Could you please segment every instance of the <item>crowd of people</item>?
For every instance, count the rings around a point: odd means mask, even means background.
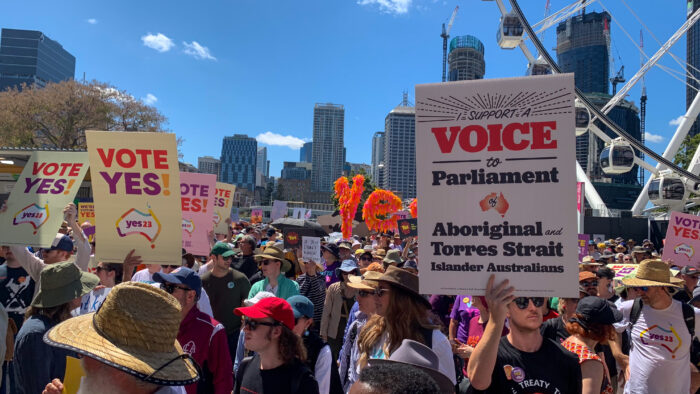
[[[1,246],[0,255],[0,336],[5,334],[1,393],[60,393],[65,388],[67,356],[79,358],[85,375],[80,381],[80,393],[579,393],[693,393],[700,385],[700,345],[694,335],[700,328],[700,288],[696,288],[700,271],[693,265],[677,267],[670,261],[662,261],[653,242],[618,239],[589,244],[588,253],[579,263],[579,298],[515,297],[517,283],[488,279],[485,296],[424,294],[419,292],[420,264],[417,238],[384,233],[322,242],[320,262],[303,260],[301,250],[284,248],[283,233],[270,225],[229,222],[229,234],[210,234],[211,246],[209,256],[195,256],[182,249],[182,260],[168,265],[147,264],[133,251],[126,251],[122,264],[93,261],[98,241],[85,236],[73,203],[63,210],[65,222],[50,248],[35,249],[18,245]],[[636,271],[623,277],[610,268],[614,264],[636,264]]]

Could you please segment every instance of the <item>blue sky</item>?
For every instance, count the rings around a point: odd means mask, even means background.
[[[412,102],[414,84],[440,81],[442,54],[441,24],[446,22],[457,4],[460,8],[451,35],[472,34],[485,44],[486,78],[522,76],[528,64],[519,50],[501,50],[495,40],[499,14],[495,2],[475,0],[446,1],[420,0],[339,0],[275,1],[232,0],[189,2],[123,0],[118,2],[80,1],[4,1],[0,27],[41,30],[77,57],[76,76],[107,82],[155,105],[169,120],[169,128],[185,140],[182,148],[186,161],[196,165],[198,155],[220,156],[222,137],[240,133],[256,136],[267,145],[272,176],[279,176],[283,161],[299,160],[298,143],[312,139],[313,104],[329,102],[345,105],[345,142],[349,162],[370,162],[372,133],[384,129],[384,116],[401,101],[402,91],[407,90]],[[606,0],[603,4],[613,13],[612,44],[616,69],[623,63],[628,79],[640,66],[640,54],[622,29],[638,41],[641,25],[624,5],[629,4],[655,36],[663,42],[685,21],[685,1],[665,2],[663,11],[656,1]],[[648,146],[662,153],[675,128],[670,122],[685,112],[685,84],[656,67],[646,77],[648,95],[647,116]],[[521,0],[521,6],[532,23],[542,19],[546,0]],[[644,31],[645,51],[649,56],[660,47],[648,31]],[[682,63],[685,59],[685,37],[672,49]],[[684,69],[667,56],[660,63],[682,74]],[[555,47],[555,28],[545,32],[545,47]],[[552,13],[570,2],[551,0]],[[628,98],[639,103],[639,88],[635,87]],[[594,3],[588,10],[602,11],[601,3]]]

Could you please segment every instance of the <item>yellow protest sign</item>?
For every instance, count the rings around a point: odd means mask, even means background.
[[[65,152],[35,151],[25,166],[14,187],[7,202],[7,210],[0,214],[0,244],[29,245],[43,247],[50,247],[56,236],[57,231],[64,219],[63,212],[64,207],[73,200],[88,169],[88,154],[83,152]]]
[[[175,135],[170,133],[86,131],[86,140],[90,159],[96,226],[96,235],[100,246],[96,249],[98,261],[106,262],[122,262],[126,254],[133,248],[146,264],[181,264],[182,223],[178,159]]]
[[[80,360],[73,357],[66,356],[66,368],[63,383],[63,394],[76,394],[80,388],[81,378],[86,375],[80,363]]]
[[[89,241],[92,242],[94,237],[95,216],[94,213],[94,203],[90,202],[80,202],[77,207],[78,209],[78,221],[81,225],[86,222],[88,222],[94,227],[90,229],[84,229],[85,233],[88,237]]]
[[[217,182],[216,185],[216,193],[214,201],[214,230],[216,233],[227,234],[228,229],[225,220],[226,218],[230,218],[232,209],[236,186],[227,183]]]

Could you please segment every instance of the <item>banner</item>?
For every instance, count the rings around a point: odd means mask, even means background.
[[[251,209],[251,223],[255,224],[256,223],[262,223],[263,215],[263,210],[260,208],[254,208],[256,209]]]
[[[691,265],[696,268],[700,268],[698,265],[698,258],[697,253],[700,252],[700,218],[694,215],[682,213],[674,211],[671,214],[666,234],[662,260],[671,260],[673,264],[682,267],[682,266]]]
[[[638,264],[612,264],[606,266],[610,268],[615,272],[615,279],[620,279],[624,277],[629,275],[634,274],[639,266]]]
[[[584,257],[588,256],[588,245],[590,238],[591,237],[587,234],[578,234],[578,261],[581,262]]]
[[[584,182],[577,182],[577,225],[578,233],[580,234],[584,233],[584,223],[585,205],[584,200],[585,196],[584,192],[585,184]]]
[[[321,255],[320,238],[314,237],[302,236],[302,257],[304,261],[312,261],[316,263],[321,263]]]
[[[572,73],[518,78],[464,81],[416,86],[416,147],[417,191],[421,201],[431,201],[418,207],[421,224],[418,233],[422,244],[420,293],[425,294],[460,294],[483,295],[489,277],[495,273],[496,283],[509,278],[517,296],[578,297],[578,287],[576,201],[574,79]]]
[[[182,217],[182,246],[186,251],[195,255],[208,255],[210,250],[209,233],[213,229],[214,197],[216,193],[216,175],[212,174],[205,174],[180,172],[180,186]]]
[[[231,218],[231,222],[234,222],[233,217],[233,202],[236,186],[229,184],[220,182],[216,182],[216,192],[214,200],[214,212],[213,216],[214,228],[215,233],[228,234],[228,227],[225,220],[227,218]]]
[[[402,240],[409,237],[414,237],[418,235],[417,228],[417,219],[402,219],[397,222],[398,226],[398,234]]]
[[[96,248],[97,260],[107,263],[121,263],[130,249],[135,249],[134,255],[141,256],[145,264],[181,264],[182,226],[178,156],[175,135],[170,133],[86,131],[86,138],[91,167],[91,179],[95,206],[96,234],[100,246]]]
[[[315,236],[315,230],[301,228],[297,229],[288,228],[283,231],[283,240],[285,249],[292,249],[300,247],[302,244],[302,237],[310,237]]]
[[[2,232],[0,236],[0,244],[11,245],[29,245],[39,247],[50,247],[64,219],[63,210],[65,206],[73,201],[89,166],[87,153],[81,152],[66,152],[34,151],[18,178],[7,201],[7,209],[4,213],[0,213],[0,228]]]
[[[83,230],[91,243],[94,239],[94,230],[95,222],[94,207],[94,203],[90,202],[79,202],[77,207],[78,211],[78,221],[81,226],[84,222],[88,222],[92,225],[92,229],[83,229]]]
[[[287,205],[287,201],[283,201],[275,200],[272,207],[271,214],[271,221],[273,221],[282,218],[286,216],[288,212]]]

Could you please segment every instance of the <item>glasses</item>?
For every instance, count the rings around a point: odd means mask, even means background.
[[[390,292],[390,289],[384,288],[379,288],[375,290],[374,295],[375,295],[379,297],[383,297],[386,293]]]
[[[264,326],[273,327],[282,325],[278,322],[275,322],[271,323],[267,322],[257,321],[244,318],[243,321],[243,326],[248,328],[249,330],[254,331],[260,326]]]
[[[162,288],[168,293],[172,295],[175,290],[175,289],[179,289],[183,291],[191,291],[192,289],[186,287],[180,286],[173,284],[162,284]]]
[[[598,281],[584,281],[580,283],[582,284],[581,285],[585,287],[595,287],[598,285]]]
[[[358,296],[361,297],[365,297],[373,295],[377,292],[373,291],[360,290],[358,293]]]
[[[518,308],[522,310],[527,308],[529,305],[529,301],[533,301],[532,302],[535,307],[541,307],[544,303],[544,297],[518,297],[514,299],[514,302]]]
[[[646,292],[649,291],[649,287],[647,286],[640,286],[638,287],[631,287],[635,290],[638,291],[642,291]]]
[[[267,266],[268,265],[271,263],[275,262],[278,260],[264,259],[266,260],[262,260],[259,265]]]

